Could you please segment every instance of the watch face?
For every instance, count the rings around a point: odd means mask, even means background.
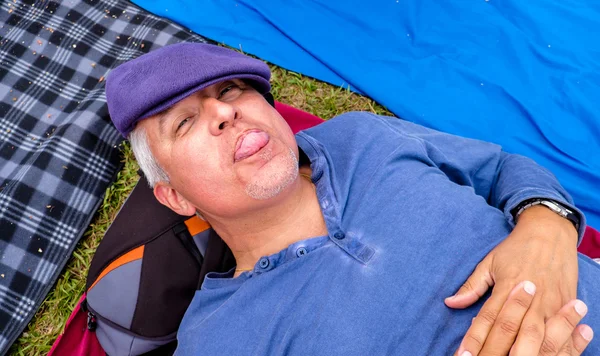
[[[562,207],[555,203],[550,201],[540,201],[540,205],[541,204],[549,208],[555,212],[561,215],[565,215],[568,213]]]
[[[569,209],[565,207],[561,204],[553,201],[543,201],[544,205],[550,207],[551,204],[553,206],[557,209],[551,208],[551,209],[558,213],[558,214],[572,222],[576,229],[579,229],[579,217],[575,214]]]

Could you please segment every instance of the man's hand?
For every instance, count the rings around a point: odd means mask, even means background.
[[[562,351],[561,355],[577,356],[581,354],[593,338],[593,330],[587,325],[577,325],[587,312],[587,307],[582,301],[572,300],[562,307],[557,314],[552,317],[546,322],[544,339],[541,346],[531,339],[527,340],[523,339],[517,344],[513,344],[524,318],[532,303],[536,290],[535,285],[527,280],[518,284],[510,293],[486,341],[484,348],[479,354],[496,355],[525,356],[538,355],[557,355]],[[454,356],[463,355],[466,351],[462,345]],[[562,348],[570,342],[574,347],[567,350]]]
[[[539,350],[545,340],[546,322],[558,312],[563,306],[576,297],[578,272],[576,244],[577,240],[577,233],[572,223],[543,206],[535,206],[523,211],[513,232],[486,256],[455,295],[445,300],[447,306],[453,308],[465,308],[473,304],[493,286],[491,297],[485,302],[461,343],[460,352],[469,351],[472,356],[492,350],[490,336],[491,331],[499,326],[498,317],[511,291],[522,281],[532,281],[537,287],[535,295],[512,342],[516,344],[526,343]],[[568,356],[573,349],[573,343],[570,339],[563,347]]]

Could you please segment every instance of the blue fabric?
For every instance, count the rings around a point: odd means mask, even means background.
[[[402,118],[447,132],[497,143],[510,152],[526,155],[554,172],[595,227],[600,227],[600,113],[597,105],[600,86],[600,2],[579,0],[500,0],[454,1],[436,0],[334,1],[277,0],[271,1],[245,0],[216,0],[199,2],[192,0],[132,0],[137,4],[151,11],[174,20],[201,34],[286,68],[338,85],[346,85],[371,97]]]
[[[231,279],[233,272],[208,274],[187,311],[179,330],[177,355],[446,355],[455,350],[479,308],[454,311],[444,306],[443,299],[456,291],[483,257],[512,230],[511,208],[529,197],[548,197],[568,204],[570,199],[551,174],[525,157],[506,154],[496,145],[442,134],[404,121],[365,114],[350,113],[297,134],[298,144],[311,161],[313,176],[329,235],[299,241],[278,253],[260,258],[253,270]],[[600,304],[600,265],[581,255],[579,263],[580,278],[578,296],[591,306]],[[584,321],[597,330],[600,326],[600,312],[592,307]],[[600,341],[593,340],[585,355],[599,355]]]

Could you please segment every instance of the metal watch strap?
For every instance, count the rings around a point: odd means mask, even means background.
[[[539,205],[543,205],[559,215],[567,219],[572,222],[576,229],[579,230],[579,219],[577,215],[572,211],[561,204],[553,200],[538,198],[530,199],[523,202],[515,209],[512,211],[518,211],[514,215],[515,222],[521,214],[527,209],[533,206]]]

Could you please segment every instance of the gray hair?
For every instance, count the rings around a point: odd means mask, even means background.
[[[136,127],[128,136],[131,148],[140,167],[147,179],[150,188],[154,188],[155,184],[161,181],[169,183],[170,182],[169,177],[165,170],[160,165],[152,153],[149,146],[147,134],[144,129],[140,127]],[[197,210],[196,215],[201,219],[207,221]]]
[[[163,181],[169,183],[170,180],[168,175],[164,169],[160,165],[152,153],[148,142],[148,138],[144,129],[138,126],[128,135],[131,147],[135,157],[149,184],[150,188],[153,188],[158,182]]]

